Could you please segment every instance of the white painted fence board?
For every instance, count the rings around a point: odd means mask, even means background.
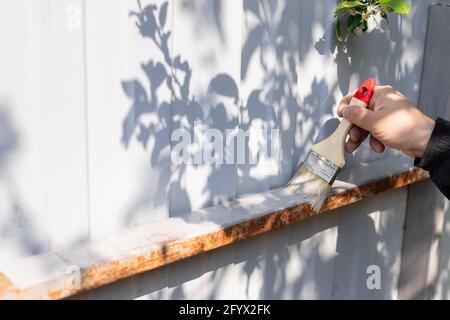
[[[173,55],[175,76],[187,89],[181,90],[182,86],[174,84],[176,91],[181,91],[174,99],[172,109],[172,132],[178,129],[187,129],[191,131],[191,138],[197,137],[201,140],[201,132],[192,130],[196,124],[202,125],[206,128],[218,129],[223,135],[227,129],[236,129],[238,121],[240,54],[240,27],[235,23],[236,17],[240,17],[242,9],[240,0],[229,3],[225,1],[188,1],[186,2],[173,2],[174,9]],[[218,165],[208,164],[206,159],[200,159],[200,164],[173,164],[171,176],[171,216],[176,216],[235,196],[236,170],[234,165]],[[202,151],[202,147],[207,148],[209,144],[198,141],[191,144]],[[176,63],[177,56],[182,63]]]
[[[187,92],[182,91],[173,98],[172,113],[172,131],[187,128],[194,135],[202,136],[202,133],[191,129],[200,124],[206,129],[217,129],[224,138],[223,145],[238,128],[240,99],[239,95],[240,57],[240,25],[236,23],[242,15],[242,1],[197,1],[172,2],[174,13],[173,52],[175,77],[188,87]],[[236,193],[236,167],[234,163],[219,165],[209,164],[204,157],[200,164],[172,164],[170,194],[171,216],[179,216],[193,210],[219,203],[224,200],[234,198]],[[179,299],[189,297],[206,298],[213,294],[221,295],[213,281],[215,274],[207,273],[215,259],[200,259],[194,264],[187,263],[182,266],[192,272],[180,272],[178,268],[169,267],[169,298]],[[190,277],[194,274],[205,273],[211,285],[205,286],[205,280],[193,279],[189,282],[180,280],[184,273]],[[209,143],[201,142],[191,144],[199,148],[209,148]],[[187,63],[186,68],[177,67],[176,56],[180,56],[181,63]],[[223,161],[226,161],[226,148]],[[230,250],[225,255],[232,254]],[[222,291],[227,291],[225,286]]]
[[[30,181],[34,171],[35,165],[33,160],[38,158],[36,150],[33,146],[34,129],[29,124],[33,123],[34,113],[29,104],[28,96],[23,94],[29,87],[29,71],[27,71],[29,56],[28,52],[29,44],[26,29],[23,22],[28,20],[27,1],[17,1],[12,4],[1,2],[0,35],[8,45],[4,46],[0,63],[2,74],[0,82],[1,98],[1,126],[2,130],[1,139],[1,208],[0,212],[1,224],[3,230],[1,238],[2,245],[1,256],[1,262],[22,256],[40,252],[48,248],[48,237],[44,234],[46,230],[42,216],[45,212],[37,212],[33,209],[36,205],[37,188]],[[21,190],[27,190],[27,186],[31,193],[23,195]],[[10,32],[11,28],[17,30],[15,34]],[[7,232],[8,228],[13,232]]]
[[[83,2],[78,0],[57,1],[53,0],[46,3],[31,2],[29,9],[31,16],[29,31],[31,55],[30,56],[31,78],[33,82],[31,92],[31,104],[35,104],[37,112],[34,119],[38,128],[38,147],[39,157],[37,170],[40,176],[37,182],[38,188],[44,191],[43,200],[45,207],[41,209],[47,216],[51,246],[65,246],[88,239],[88,212],[87,207],[88,193],[88,185],[86,167],[86,140],[85,77],[83,14]],[[71,225],[69,231],[62,226]]]
[[[448,287],[446,277],[448,273],[448,232],[447,228],[448,222],[448,201],[430,181],[409,188],[408,208],[406,224],[400,287],[400,299],[445,299],[448,295]],[[429,19],[426,38],[422,80],[420,92],[420,100],[419,104],[422,111],[434,118],[441,117],[448,119],[450,112],[450,90],[448,84],[449,80],[450,66],[447,58],[450,47],[448,44],[450,28],[448,22],[450,18],[450,6],[432,5],[429,10]]]
[[[52,247],[65,246],[88,239],[87,183],[86,164],[86,139],[84,91],[83,21],[82,2],[77,0],[69,1],[31,1],[1,2],[2,37],[5,42],[2,52],[2,88],[1,99],[5,106],[4,113],[5,121],[10,121],[11,132],[5,132],[16,145],[16,153],[10,158],[11,166],[1,178],[5,199],[1,225],[12,231],[6,240],[15,252],[4,251],[10,261],[17,255],[27,255],[44,251]]]
[[[288,230],[289,238],[288,246],[285,250],[289,253],[285,271],[277,270],[281,274],[286,273],[286,290],[280,292],[280,298],[287,299],[330,299],[333,282],[333,275],[337,234],[336,224],[337,218],[332,211],[330,214],[314,220],[306,221],[305,225],[301,224],[293,226],[292,230]]]
[[[439,241],[438,263],[436,279],[435,283],[433,284],[433,288],[434,292],[431,292],[433,299],[446,300],[450,299],[450,221],[450,204],[447,200],[443,209],[443,225],[442,232],[439,238],[435,240]]]
[[[163,87],[158,89],[145,72],[151,62],[155,65],[163,59],[163,55],[150,38],[142,36],[153,29],[147,25],[143,25],[141,34],[136,23],[139,17],[131,16],[132,12],[139,12],[138,1],[123,1],[112,3],[108,1],[87,2],[87,55],[88,73],[89,164],[91,199],[91,232],[93,238],[102,237],[135,225],[168,217],[167,195],[170,171],[170,137],[169,124],[170,110],[168,105],[171,99],[170,92]],[[171,23],[171,12],[168,10],[166,22],[170,29]],[[105,7],[109,7],[107,15],[100,23],[97,18],[105,14]],[[150,3],[147,1],[141,1],[142,9]],[[158,5],[165,3],[159,0]]]
[[[123,1],[112,4],[108,1],[87,1],[86,6],[86,62],[89,72],[87,76],[87,84],[88,88],[87,97],[89,149],[88,159],[89,165],[90,200],[90,221],[91,237],[95,239],[120,230],[124,209],[124,204],[132,188],[131,176],[128,153],[121,145],[120,140],[122,136],[121,123],[127,112],[128,101],[121,89],[121,81],[126,74],[126,34],[128,30],[128,6]],[[96,22],[99,15],[108,6],[108,16],[100,23]],[[117,188],[123,188],[121,193]],[[110,199],[115,198],[114,204]]]
[[[357,205],[344,212],[335,212],[338,214],[336,254],[333,273],[333,288],[331,298],[336,299],[397,299],[397,286],[401,255],[403,227],[407,193],[407,189],[400,189],[377,197],[378,201],[373,199],[362,205]],[[372,265],[380,269],[380,289],[368,289],[367,280],[374,272],[368,273],[367,269]]]

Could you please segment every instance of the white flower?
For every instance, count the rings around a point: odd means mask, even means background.
[[[377,7],[377,9],[372,9],[374,10],[370,11],[368,9],[369,15],[367,22],[367,27],[368,25],[367,33],[369,33],[374,30],[377,29],[382,29],[381,26],[382,19],[381,12]]]

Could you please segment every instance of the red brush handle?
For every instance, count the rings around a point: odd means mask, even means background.
[[[372,99],[374,92],[376,84],[376,82],[375,78],[368,78],[359,88],[355,94],[354,97],[367,105],[369,105],[371,99]]]

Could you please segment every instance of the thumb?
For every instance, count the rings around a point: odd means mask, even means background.
[[[370,131],[373,126],[375,119],[375,115],[373,111],[369,109],[362,108],[361,106],[349,105],[343,109],[343,114],[344,118],[348,120],[357,126],[368,131]]]

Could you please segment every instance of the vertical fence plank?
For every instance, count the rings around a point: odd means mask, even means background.
[[[189,134],[191,141],[190,145],[196,150],[190,164],[174,164],[172,168],[171,201],[171,216],[175,216],[234,197],[235,193],[236,173],[234,164],[217,165],[215,161],[220,158],[209,159],[211,144],[204,139],[203,131],[209,128],[218,130],[225,138],[227,130],[236,130],[238,121],[240,48],[238,40],[240,36],[240,28],[233,22],[237,15],[240,16],[240,1],[231,5],[224,1],[188,1],[184,2],[174,2],[174,32],[173,37],[174,45],[172,57],[174,62],[174,91],[172,117],[172,132],[180,129]],[[177,146],[178,139],[172,143]]]
[[[337,235],[336,256],[334,260],[331,299],[395,299],[397,295],[398,276],[400,269],[400,260],[402,241],[402,232],[407,194],[405,189],[391,191],[387,194],[382,194],[361,203],[337,210]],[[378,283],[375,279],[379,280],[379,287],[372,287]]]
[[[432,297],[433,286],[437,276],[429,277],[430,267],[439,258],[433,250],[433,247],[442,227],[441,223],[444,205],[444,198],[429,180],[408,188],[408,192],[407,209],[404,232],[403,247],[399,280],[398,299],[428,299]]]
[[[423,182],[408,188],[408,197],[402,258],[402,262],[399,285],[399,299],[427,299],[432,297],[437,274],[431,268],[439,258],[435,249],[437,237],[441,232],[442,227],[445,199],[430,182]],[[447,119],[450,114],[450,91],[448,85],[450,81],[450,64],[447,58],[450,47],[449,41],[450,27],[448,22],[450,18],[450,7],[442,5],[432,5],[429,10],[428,21],[428,26],[419,103],[420,108],[427,114],[434,118],[439,116]]]
[[[47,0],[38,2],[32,1],[1,2],[1,33],[4,40],[1,82],[1,125],[8,148],[1,148],[2,157],[11,161],[9,168],[5,167],[1,178],[2,192],[1,228],[8,230],[6,243],[14,248],[11,252],[5,248],[2,252],[9,255],[7,260],[13,260],[15,256],[36,254],[54,247],[70,245],[88,238],[87,184],[84,85],[83,23],[82,0]],[[4,154],[4,150],[11,151],[11,155]]]
[[[268,0],[258,1],[244,0],[243,4],[244,8],[242,23],[241,76],[241,82],[240,87],[242,102],[240,113],[240,129],[251,134],[244,150],[248,153],[244,164],[238,164],[238,175],[237,194],[239,195],[251,192],[262,192],[268,190],[270,185],[270,177],[277,172],[278,163],[273,162],[267,157],[260,153],[268,142],[266,137],[262,135],[264,129],[275,127],[275,112],[273,104],[275,92],[275,70],[277,66],[276,53],[277,20],[280,19],[282,5],[278,6],[276,1]]]
[[[90,219],[91,237],[95,239],[120,230],[124,205],[131,191],[133,178],[127,171],[130,166],[128,153],[121,146],[122,129],[122,121],[127,112],[128,102],[126,95],[121,91],[121,83],[127,72],[126,55],[127,47],[126,34],[129,30],[128,25],[128,10],[127,3],[122,1],[113,3],[106,1],[86,1],[86,63],[88,72],[87,76],[88,130],[88,149],[90,200]],[[108,13],[103,20],[97,18],[104,15],[106,8]]]
[[[36,106],[35,120],[38,128],[39,176],[38,186],[44,191],[45,212],[48,218],[51,247],[67,246],[80,241],[87,241],[89,234],[87,166],[85,89],[84,31],[83,0],[69,0],[61,1],[53,0],[41,2],[31,2],[29,8],[31,16],[29,28],[32,54],[30,63],[32,84],[32,103]]]
[[[105,1],[86,1],[87,25],[87,63],[89,155],[90,209],[91,213],[90,224],[92,238],[104,237],[121,231],[136,225],[168,218],[168,190],[170,175],[170,110],[171,94],[167,86],[171,65],[165,59],[169,53],[171,41],[166,35],[171,32],[172,18],[167,1],[146,1],[128,0],[115,2]],[[132,295],[137,296],[143,283],[141,277],[136,277],[126,288]]]
[[[292,173],[292,157],[294,141],[297,101],[296,83],[299,49],[300,32],[297,18],[299,13],[300,1],[275,1],[269,0],[259,1],[243,0],[241,59],[241,88],[242,103],[240,113],[240,129],[244,132],[248,132],[250,137],[246,146],[247,157],[245,163],[237,166],[238,173],[237,194],[240,195],[251,192],[262,192],[274,187],[279,187],[288,181]],[[245,299],[250,298],[273,297],[276,293],[270,284],[283,278],[278,275],[276,264],[271,259],[280,253],[276,250],[287,242],[287,233],[279,233],[268,242],[266,237],[254,239],[253,243],[239,244],[234,247],[234,280],[233,297]],[[249,280],[266,276],[270,279],[267,284]],[[250,254],[248,246],[259,247]]]
[[[227,154],[232,148],[225,148],[225,152],[218,155],[216,150],[214,161],[210,162],[208,158],[212,153],[210,139],[203,130],[214,129],[218,135],[220,148],[227,145],[227,139],[231,138],[238,128],[240,52],[240,25],[236,23],[242,15],[242,1],[217,1],[196,0],[192,1],[174,1],[173,65],[174,73],[174,93],[172,107],[172,133],[183,131],[188,133],[192,139],[189,144],[196,149],[192,164],[173,163],[171,175],[170,200],[170,216],[181,216],[190,211],[206,206],[216,204],[224,200],[234,198],[236,182],[236,168],[233,160],[224,164],[219,164],[222,155],[223,162],[227,162]],[[169,266],[169,289],[171,298],[181,298],[185,297],[206,298],[220,293],[214,284],[213,275],[208,273],[223,257],[214,252],[191,264],[183,263],[176,266]],[[205,287],[205,277],[211,280],[209,285]],[[172,144],[172,149],[176,149],[177,139]],[[221,255],[229,256],[232,251],[227,251]],[[227,292],[225,286],[222,291]]]
[[[130,1],[117,2],[101,1],[87,2],[87,62],[89,73],[87,78],[88,92],[88,109],[89,161],[91,205],[91,232],[93,238],[103,237],[135,225],[168,217],[167,196],[170,164],[170,135],[169,124],[171,95],[165,84],[171,67],[164,64],[164,54],[156,41],[161,41],[158,37],[163,31],[160,26],[159,15],[164,1]],[[170,27],[170,11],[166,11],[165,15],[165,28]]]
[[[0,222],[2,230],[9,230],[1,234],[2,249],[0,253],[0,263],[5,263],[23,256],[40,253],[49,248],[49,240],[45,217],[45,206],[42,201],[44,190],[40,189],[34,180],[38,166],[39,154],[36,146],[40,139],[38,129],[30,124],[36,123],[35,115],[38,108],[35,104],[31,104],[32,71],[30,69],[31,43],[29,31],[32,17],[28,9],[29,1],[24,0],[12,2],[0,2],[0,35],[6,45],[2,49],[2,58],[0,62],[0,67],[2,71],[0,79],[0,112],[1,130],[0,195],[1,199]]]

